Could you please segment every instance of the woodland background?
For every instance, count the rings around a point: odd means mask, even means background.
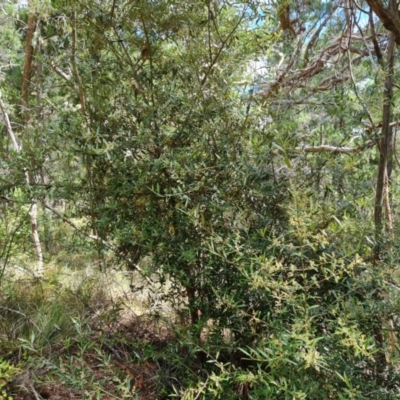
[[[396,0],[258,0],[250,1],[206,0],[31,0],[23,2],[1,0],[0,21],[0,399],[124,399],[399,399],[399,346],[399,165],[396,138],[399,124],[400,18]]]

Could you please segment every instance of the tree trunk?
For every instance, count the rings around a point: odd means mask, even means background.
[[[390,189],[393,161],[393,129],[390,125],[392,114],[394,59],[396,40],[395,33],[389,31],[389,39],[387,51],[386,68],[386,74],[384,90],[381,139],[378,143],[379,155],[379,161],[376,190],[374,217],[376,244],[374,252],[374,261],[378,262],[385,250],[390,252],[391,248],[383,248],[383,241],[385,234],[391,236],[393,232],[393,224],[390,200]],[[384,335],[382,329],[383,322],[381,316],[376,316],[374,333],[376,346],[378,350],[375,356],[376,366],[376,377],[379,382],[382,379],[386,368],[390,362],[390,354],[385,354],[385,344]],[[398,16],[396,0],[390,0],[390,5],[393,17],[398,21]],[[395,334],[389,335],[389,347],[394,349],[396,341]],[[383,299],[385,294],[379,287],[375,295],[378,301]]]
[[[39,236],[37,222],[37,203],[35,202],[31,204],[31,209],[29,213],[31,221],[31,226],[32,236],[34,248],[36,252],[37,258],[35,276],[39,277],[43,276],[44,269],[43,266],[43,256],[40,238]]]
[[[389,1],[389,7],[385,7],[384,3],[380,0],[366,0],[367,3],[378,17],[381,21],[384,26],[393,36],[394,42],[400,45],[400,21],[398,17],[397,8],[397,3],[394,8],[392,4],[396,2],[392,0]]]
[[[36,14],[30,11],[28,18],[26,35],[25,46],[25,56],[23,74],[22,78],[21,99],[21,114],[26,126],[29,121],[30,115],[28,107],[29,99],[29,88],[31,80],[32,70],[32,65],[34,49],[32,42],[36,28]]]
[[[25,56],[21,92],[21,116],[24,123],[25,131],[25,135],[27,135],[29,130],[30,116],[31,114],[29,108],[29,90],[33,69],[33,59],[34,51],[33,40],[37,22],[37,16],[31,9],[28,16],[25,46]],[[37,258],[35,271],[35,275],[40,278],[43,274],[43,256],[40,239],[38,231],[37,216],[37,205],[36,200],[32,199],[32,205],[29,213],[30,219],[33,243]],[[31,173],[27,172],[26,177],[27,185],[29,186],[33,184],[35,180]],[[18,149],[21,151],[22,147]]]
[[[389,42],[387,51],[386,74],[384,93],[382,130],[381,139],[378,143],[379,155],[379,162],[376,189],[374,216],[374,220],[376,235],[377,247],[375,253],[375,260],[378,260],[382,251],[381,246],[382,236],[384,225],[386,233],[391,233],[393,228],[392,217],[389,194],[389,190],[391,179],[393,160],[393,130],[390,124],[392,109],[393,87],[394,54],[395,46],[394,35],[389,32]]]

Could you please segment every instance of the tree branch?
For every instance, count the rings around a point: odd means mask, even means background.
[[[315,153],[322,153],[324,152],[340,154],[353,154],[361,151],[367,148],[372,147],[376,142],[372,140],[367,142],[362,145],[354,147],[347,147],[327,145],[313,146],[305,146],[295,148],[296,152]]]
[[[328,22],[331,18],[338,7],[340,3],[338,3],[333,6],[331,11],[325,19],[319,26],[310,39],[305,50],[304,55],[304,62],[303,67],[306,67],[308,60],[309,53],[314,45],[321,32],[325,27]]]
[[[381,21],[384,26],[388,31],[392,32],[394,36],[394,40],[397,45],[400,45],[400,22],[393,14],[390,9],[385,7],[381,0],[365,0],[371,8]]]

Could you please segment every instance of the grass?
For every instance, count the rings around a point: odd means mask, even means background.
[[[152,288],[135,295],[130,290],[128,272],[114,270],[101,273],[94,267],[77,270],[58,265],[48,265],[44,280],[36,280],[23,272],[5,275],[1,281],[0,296],[0,399],[47,398],[51,396],[72,399],[156,399],[156,381],[159,367],[152,359],[152,354],[144,354],[142,349],[145,343],[166,341],[172,334],[172,330],[157,317],[152,317],[148,311],[151,307],[152,293],[157,291]],[[131,277],[140,285],[138,276]]]
[[[287,384],[298,371],[286,381],[268,380],[272,376],[266,368],[269,354],[261,355],[257,364],[251,357],[243,358],[231,344],[232,332],[219,329],[210,319],[199,337],[198,330],[202,328],[185,323],[183,312],[173,312],[170,305],[162,301],[163,293],[157,285],[150,287],[135,273],[110,268],[102,273],[95,263],[74,269],[63,263],[52,263],[46,266],[46,276],[40,280],[35,279],[24,269],[8,271],[0,281],[0,400],[77,399],[131,399],[146,400],[174,398],[191,400],[210,399],[290,398],[286,397],[268,397],[278,391],[275,386]],[[359,386],[352,387],[349,380],[349,395],[341,398],[358,398]],[[274,361],[287,356],[278,349],[274,356]],[[132,292],[131,286],[143,287],[142,291]],[[393,397],[378,395],[372,398],[399,398]],[[271,344],[282,343],[271,340],[267,343]],[[338,398],[332,388],[332,398]],[[309,374],[308,369],[304,376],[306,381]]]

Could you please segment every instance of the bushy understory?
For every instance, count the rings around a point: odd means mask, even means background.
[[[258,237],[256,243],[268,242],[262,250],[243,234],[217,241],[209,249],[229,266],[232,283],[222,274],[196,293],[195,301],[190,305],[184,292],[178,293],[179,284],[168,281],[171,291],[162,291],[149,297],[148,309],[132,307],[143,300],[129,294],[125,273],[120,276],[117,284],[100,280],[107,276],[115,278],[116,271],[99,273],[94,265],[90,274],[73,273],[70,266],[62,269],[68,272],[68,280],[57,270],[42,281],[22,280],[5,275],[2,280],[0,333],[4,389],[17,400],[22,392],[46,393],[58,390],[71,398],[97,394],[98,398],[106,398],[109,390],[118,398],[127,398],[134,393],[140,398],[225,399],[251,398],[292,399],[394,399],[398,397],[399,380],[397,362],[397,314],[399,299],[396,282],[398,273],[396,265],[387,261],[385,268],[370,265],[358,255],[344,255],[331,245],[326,231],[305,235],[298,218],[290,231],[277,237]],[[124,286],[116,296],[99,288],[99,281],[103,288]],[[105,383],[112,373],[117,374],[111,387]],[[148,277],[156,282],[157,278],[149,266]],[[145,281],[134,281],[133,286],[143,286]],[[197,317],[193,321],[193,307]]]
[[[312,1],[312,5],[300,1],[172,1],[56,0],[30,3],[25,7],[2,1],[0,32],[6,43],[0,50],[0,264],[0,392],[0,397],[126,398],[239,399],[395,399],[399,397],[399,367],[397,337],[399,323],[397,189],[395,142],[397,103],[395,38],[372,12],[368,24],[359,24],[356,13],[368,3]],[[118,280],[111,285],[105,277]]]

